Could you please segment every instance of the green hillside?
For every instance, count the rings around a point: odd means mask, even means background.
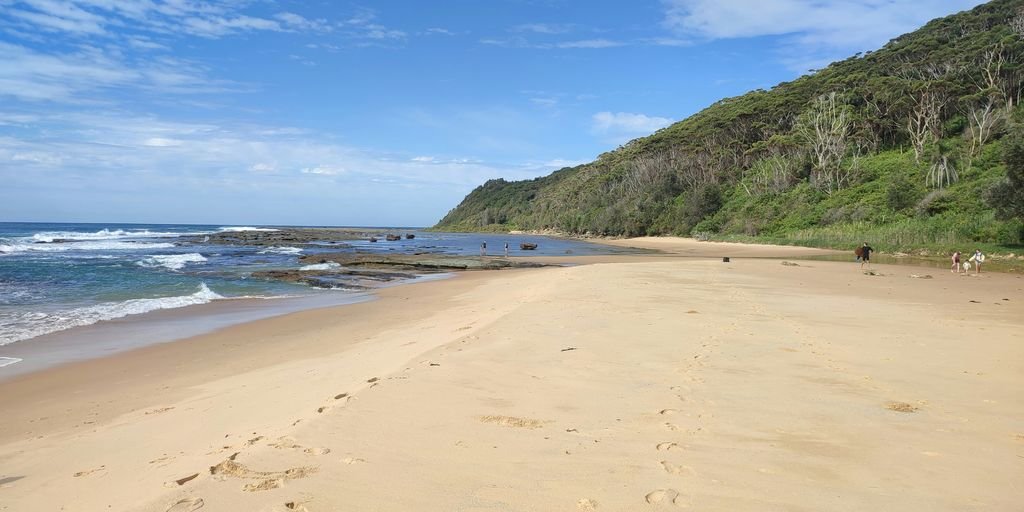
[[[672,234],[719,238],[749,238],[789,243],[845,247],[866,239],[889,250],[960,247],[977,243],[1010,247],[1021,244],[1024,175],[1008,149],[1023,144],[1024,109],[1019,106],[1024,74],[1024,0],[997,0],[968,11],[930,22],[915,32],[894,39],[880,50],[852,57],[799,79],[717,102],[701,112],[645,138],[636,139],[584,165],[562,169],[546,177],[520,182],[490,180],[473,191],[438,223],[436,229],[466,231],[550,230],[579,235],[623,236]]]

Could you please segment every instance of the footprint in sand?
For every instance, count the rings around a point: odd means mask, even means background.
[[[672,423],[667,422],[663,424],[664,428],[669,431],[678,431],[679,429],[680,428],[676,425]]]
[[[656,449],[659,451],[680,451],[684,449],[674,442],[664,442],[656,445]]]
[[[584,498],[577,501],[577,509],[582,511],[589,512],[595,511],[598,507],[598,502],[592,499]]]
[[[301,450],[308,455],[324,455],[329,454],[331,450],[328,448],[323,448],[305,447],[295,442],[295,440],[287,436],[282,436],[276,441],[267,445],[277,449]]]
[[[481,422],[516,428],[537,429],[542,428],[546,422],[539,420],[527,418],[498,415],[486,415],[478,417]]]
[[[246,484],[243,489],[248,492],[256,492],[274,489],[282,487],[284,482],[283,479],[267,479],[255,484]]]
[[[686,505],[685,497],[677,491],[673,489],[658,489],[645,495],[645,499],[646,503],[654,505],[673,505],[679,507],[685,507]]]
[[[247,479],[260,480],[259,483],[245,485],[244,490],[252,492],[272,489],[281,487],[286,480],[304,478],[317,471],[317,467],[300,467],[292,468],[282,471],[255,471],[235,461],[238,452],[227,459],[209,469],[211,475],[220,480],[224,480],[228,477]]]
[[[674,464],[667,461],[659,461],[665,471],[670,474],[679,475],[685,475],[687,476],[695,474],[692,468],[688,466]]]
[[[297,502],[285,502],[285,508],[290,511],[303,512],[309,512],[309,508],[305,507],[303,503]]]
[[[365,459],[361,458],[352,457],[348,457],[344,459],[343,458],[343,462],[349,465],[366,463],[367,461]]]
[[[204,501],[200,498],[187,498],[179,501],[169,507],[166,512],[192,512],[201,508],[204,506]]]
[[[105,465],[97,468],[76,472],[73,476],[77,478],[77,477],[81,477],[85,476],[101,471],[105,469]]]
[[[663,409],[659,411],[659,415],[663,415],[664,416],[668,415],[672,415],[678,412],[678,410],[669,408],[670,409]]]

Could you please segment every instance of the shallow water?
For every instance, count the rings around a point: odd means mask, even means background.
[[[177,329],[175,339],[225,325],[302,309],[352,302],[358,291],[316,289],[299,284],[251,278],[254,271],[300,269],[299,256],[317,253],[352,252],[406,253],[431,252],[459,255],[478,255],[482,242],[488,244],[488,255],[503,255],[506,241],[511,255],[574,255],[627,253],[631,250],[573,240],[535,236],[425,232],[411,228],[394,228],[384,231],[416,237],[394,241],[347,240],[340,243],[328,240],[304,247],[228,245],[211,244],[205,235],[228,231],[276,230],[271,226],[0,223],[0,377],[14,373],[13,368],[36,366],[23,356],[32,352],[24,346],[44,339],[64,355],[49,359],[64,361],[67,354],[81,355],[114,348],[100,348],[99,337],[87,336],[86,326],[110,324],[103,335],[114,340],[112,347],[131,348],[140,342],[120,335],[123,325],[154,317],[156,311],[186,310],[199,329]],[[154,324],[147,337],[165,341],[168,334]],[[535,251],[519,251],[522,241],[539,244]],[[260,299],[259,306],[242,306],[245,298]],[[217,312],[217,318],[199,318],[198,311]],[[196,308],[217,303],[219,308]],[[246,315],[235,315],[244,308]],[[53,344],[54,336],[63,340]]]

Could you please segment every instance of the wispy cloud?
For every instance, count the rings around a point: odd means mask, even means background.
[[[13,161],[22,169],[72,174],[98,172],[128,177],[143,169],[167,177],[183,177],[210,185],[226,178],[241,179],[252,173],[281,176],[330,178],[340,185],[366,182],[372,178],[385,178],[392,181],[423,186],[467,188],[489,177],[525,177],[522,165],[497,165],[466,157],[407,156],[371,151],[320,139],[307,131],[290,127],[273,127],[168,121],[155,116],[89,113],[38,115],[0,112],[0,127],[6,121],[29,127],[33,134],[29,137],[9,137],[0,132],[0,175],[13,174]]]
[[[550,49],[599,49],[617,47],[629,45],[629,42],[604,39],[569,40],[565,41],[549,42],[537,42],[531,41],[523,37],[513,37],[511,38],[485,38],[478,41],[482,44],[507,48]]]
[[[368,9],[361,9],[361,10],[341,24],[341,25],[349,36],[354,38],[371,40],[379,42],[406,40],[408,34],[404,31],[388,27],[376,21],[378,16],[375,11]]]
[[[202,72],[202,68],[193,63],[168,57],[130,61],[118,53],[87,46],[72,53],[48,53],[9,43],[0,42],[0,54],[5,56],[0,62],[0,96],[32,101],[82,102],[91,100],[90,92],[123,88],[155,92],[188,93],[223,91],[229,87],[228,83],[208,78]]]
[[[530,23],[517,25],[508,29],[512,32],[529,32],[541,34],[562,34],[570,32],[574,29],[575,25],[571,24]]]
[[[432,27],[425,30],[424,33],[427,35],[442,35],[453,36],[456,34],[448,29],[436,27]]]
[[[967,9],[985,2],[981,0],[777,0],[769,2],[757,0],[662,0],[665,7],[665,26],[683,38],[718,39],[746,38],[765,36],[784,36],[778,47],[785,63],[798,71],[805,71],[804,62],[827,62],[861,51],[876,49],[895,37],[915,29],[931,19],[948,14],[955,9]]]
[[[637,137],[650,134],[671,124],[673,120],[665,117],[649,116],[644,114],[621,112],[614,113],[605,111],[596,113],[592,117],[592,132],[607,142],[620,144]]]
[[[207,38],[217,38],[232,34],[257,31],[292,32],[330,32],[333,28],[325,19],[309,19],[293,12],[279,12],[268,17],[254,16],[243,12],[249,2],[161,0],[22,0],[6,11],[12,19],[10,24],[16,27],[83,36],[114,36],[112,28],[131,27],[133,31],[147,31],[171,36],[185,34]]]
[[[605,39],[587,39],[585,40],[567,41],[556,43],[555,46],[559,48],[571,48],[594,49],[617,47],[626,45],[627,43],[620,41],[616,41]]]

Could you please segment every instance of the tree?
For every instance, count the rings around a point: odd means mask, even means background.
[[[1004,161],[1006,168],[1006,178],[991,190],[989,198],[990,204],[995,208],[997,217],[1005,220],[1015,218],[1024,220],[1024,129],[1018,125],[1004,141]]]
[[[923,88],[916,95],[912,96],[913,106],[908,115],[907,127],[915,157],[915,161],[919,163],[926,145],[929,141],[941,139],[941,125],[942,113],[948,100],[946,95],[942,91],[935,89]]]
[[[842,188],[849,181],[850,175],[842,166],[842,161],[847,152],[850,141],[852,118],[849,105],[844,104],[837,93],[832,92],[817,97],[797,120],[796,131],[799,138],[809,146],[813,162],[812,185],[830,194]]]

